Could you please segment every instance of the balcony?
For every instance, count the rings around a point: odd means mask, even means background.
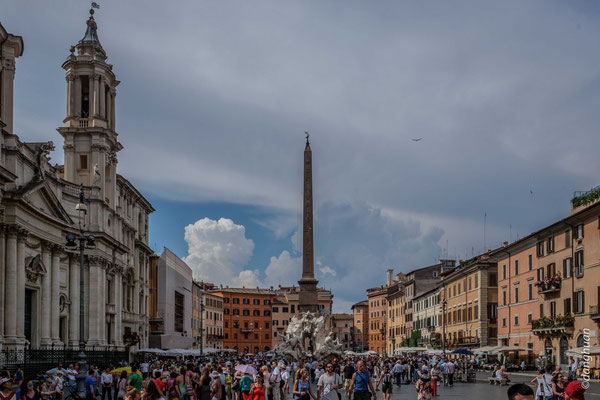
[[[243,333],[252,333],[254,330],[251,328],[241,328],[240,332],[241,331]]]
[[[594,306],[590,306],[590,318],[593,320],[600,320],[600,309],[598,305],[592,305]]]
[[[79,126],[80,128],[84,128],[89,126],[89,119],[85,118],[80,118],[79,121]]]
[[[546,295],[551,294],[560,294],[562,280],[561,280],[560,276],[556,276],[535,282],[535,284],[538,288],[538,293]]]
[[[532,321],[532,329],[534,334],[538,336],[549,336],[567,334],[572,334],[574,326],[574,317],[569,314],[563,315],[559,315],[552,318],[548,317],[542,317],[539,319]]]

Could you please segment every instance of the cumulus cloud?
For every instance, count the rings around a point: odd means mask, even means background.
[[[234,223],[231,219],[221,218],[217,221],[207,218],[203,218],[185,227],[185,233],[184,238],[188,245],[188,254],[183,260],[192,268],[195,279],[226,284],[231,284],[243,282],[255,287],[256,280],[254,271],[243,271],[253,253],[254,245],[253,241],[245,237],[245,227]]]
[[[259,278],[259,269],[253,270],[247,270],[241,271],[237,277],[234,282],[235,286],[242,287],[261,287],[262,284]]]
[[[285,250],[277,257],[271,257],[270,262],[265,271],[266,276],[265,281],[267,285],[276,287],[279,285],[295,285],[300,277],[302,262],[301,257],[293,257],[289,251]]]

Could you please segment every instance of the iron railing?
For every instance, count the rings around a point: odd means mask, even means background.
[[[0,370],[7,370],[13,373],[18,366],[24,371],[25,376],[34,377],[39,372],[46,371],[56,367],[60,364],[65,368],[70,364],[78,363],[80,350],[76,348],[57,346],[51,346],[32,349],[4,349],[0,350]],[[128,362],[128,351],[120,351],[106,347],[90,347],[85,350],[87,364],[102,367],[111,366],[116,366],[123,362]]]

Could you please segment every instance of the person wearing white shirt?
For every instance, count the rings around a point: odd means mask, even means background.
[[[280,385],[281,381],[281,370],[283,367],[283,365],[281,369],[274,361],[273,363],[274,367],[271,373],[270,377],[273,397],[273,400],[280,400],[281,398],[281,389]]]
[[[144,362],[140,364],[140,369],[142,373],[144,379],[147,379],[148,377],[149,368],[150,366],[148,362],[144,361]]]
[[[281,375],[281,379],[283,383],[281,398],[281,400],[287,400],[287,398],[289,391],[289,387],[290,371],[291,369],[289,365],[283,371]]]
[[[102,390],[102,400],[112,400],[112,391],[113,377],[111,373],[110,372],[110,368],[106,367],[105,371],[101,374],[100,378]]]

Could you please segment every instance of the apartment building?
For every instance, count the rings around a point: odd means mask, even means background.
[[[387,312],[387,286],[381,286],[367,289],[367,295],[369,319],[369,349],[375,351],[379,354],[385,354],[386,350],[386,328],[387,320],[386,316]]]
[[[443,273],[440,290],[442,305],[442,314],[445,309],[445,321],[441,321],[445,326],[446,335],[445,339],[448,347],[468,347],[472,348],[497,345],[497,321],[496,317],[497,307],[497,263],[489,252],[461,263],[456,267]]]
[[[387,327],[386,348],[388,354],[393,354],[395,350],[401,346],[402,342],[408,338],[403,333],[403,327],[404,309],[405,305],[404,296],[405,291],[404,287],[405,275],[401,273],[397,274],[394,280],[393,278],[392,280],[393,270],[388,270],[387,298]]]
[[[355,341],[354,350],[361,352],[369,350],[369,311],[368,300],[363,300],[365,301],[358,302],[352,305],[351,309],[353,313],[354,339]]]
[[[352,350],[354,347],[354,318],[353,314],[340,313],[336,313],[331,315],[331,330],[342,345],[342,350]]]
[[[417,344],[420,346],[426,346],[431,347],[441,345],[440,339],[440,335],[442,323],[441,298],[439,285],[413,298],[413,332],[417,332]]]

